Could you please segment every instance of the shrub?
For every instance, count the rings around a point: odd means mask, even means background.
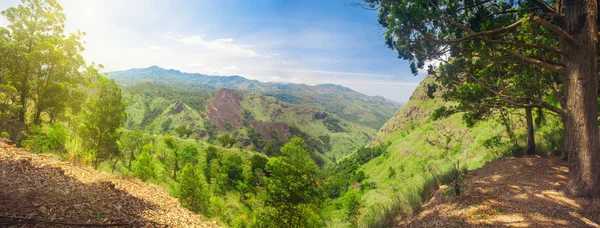
[[[27,140],[22,141],[22,145],[29,150],[38,153],[45,153],[54,150],[63,150],[67,139],[67,134],[63,127],[58,124],[54,124],[46,134],[40,126],[35,125],[30,127],[27,136]]]
[[[154,178],[156,174],[155,173],[152,161],[152,157],[149,152],[152,148],[152,144],[147,144],[149,145],[144,146],[144,149],[142,153],[137,157],[135,163],[134,161],[133,167],[134,175],[139,178],[145,181]]]
[[[0,138],[4,138],[9,139],[11,138],[11,135],[7,132],[1,132],[0,134]]]

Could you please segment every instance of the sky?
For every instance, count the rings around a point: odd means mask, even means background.
[[[384,45],[383,35],[384,31],[377,23],[377,12],[354,6],[360,0],[310,0],[306,1],[274,0],[237,1],[221,0],[59,0],[67,17],[65,28],[67,32],[82,31],[86,33],[83,55],[86,61],[102,64],[105,72],[148,67],[154,65],[169,69],[176,69],[184,72],[214,75],[237,75],[262,81],[300,83],[312,85],[329,83],[342,85],[368,95],[379,95],[398,102],[406,102],[424,76],[412,76],[408,63],[397,58],[397,53]],[[0,10],[19,5],[20,0],[1,0]],[[7,21],[1,17],[0,26],[6,26]]]

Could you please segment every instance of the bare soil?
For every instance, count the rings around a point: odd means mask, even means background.
[[[402,227],[600,227],[600,199],[573,198],[564,192],[568,179],[568,163],[555,158],[526,157],[524,158],[507,158],[494,161],[468,174],[461,184],[461,196],[454,196],[454,187],[442,186],[424,206],[420,213],[407,218],[399,219],[397,226]]]
[[[80,226],[84,224],[116,224],[129,227],[217,227],[216,223],[208,220],[184,208],[161,187],[134,179],[100,172],[90,168],[74,166],[70,163],[57,160],[49,155],[35,154],[15,147],[4,140],[0,140],[0,227],[12,226],[19,227],[65,227]]]

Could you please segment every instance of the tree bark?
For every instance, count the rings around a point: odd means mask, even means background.
[[[565,145],[569,158],[569,177],[568,189],[572,195],[584,197],[600,197],[600,138],[598,134],[597,106],[598,90],[598,72],[597,59],[598,55],[597,44],[597,32],[598,6],[597,0],[572,0],[565,7],[565,30],[578,42],[565,42],[566,61],[564,87],[567,109],[565,128]]]
[[[535,154],[535,149],[534,130],[533,119],[532,112],[532,108],[530,107],[526,107],[528,108],[525,108],[526,115],[527,133],[528,140],[527,141],[527,155],[531,155]]]

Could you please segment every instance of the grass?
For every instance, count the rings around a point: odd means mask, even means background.
[[[425,97],[423,87],[419,86],[415,92],[412,99],[385,125],[375,138],[378,143],[391,143],[387,152],[361,166],[358,171],[364,171],[367,177],[362,183],[372,182],[376,185],[376,189],[365,189],[361,202],[361,227],[389,227],[397,220],[416,212],[439,185],[452,183],[454,176],[454,165],[459,164],[462,173],[479,168],[488,162],[504,156],[517,156],[522,154],[526,137],[521,111],[517,110],[511,115],[512,121],[511,126],[517,137],[519,144],[516,148],[509,138],[504,125],[495,117],[479,122],[470,129],[462,122],[462,114],[458,113],[442,119],[432,120],[429,117],[432,112],[443,105],[449,105],[440,98],[429,99]],[[560,149],[561,136],[560,119],[548,115],[546,122],[536,129],[537,152],[550,151],[556,154]],[[347,219],[339,214],[343,211],[334,207],[334,202],[323,206],[322,213],[330,227],[348,227]],[[395,175],[390,175],[390,168],[395,169]]]
[[[350,154],[360,147],[367,144],[376,133],[375,129],[351,122],[341,118],[333,114],[329,114],[331,118],[335,118],[340,120],[340,124],[344,130],[343,132],[334,132],[327,128],[322,120],[313,120],[313,114],[319,112],[324,112],[319,108],[310,106],[294,105],[287,104],[270,97],[264,97],[257,93],[245,94],[241,104],[244,109],[250,110],[257,121],[286,123],[297,128],[318,140],[318,136],[329,135],[331,139],[331,151],[326,153],[328,160],[336,161]]]

